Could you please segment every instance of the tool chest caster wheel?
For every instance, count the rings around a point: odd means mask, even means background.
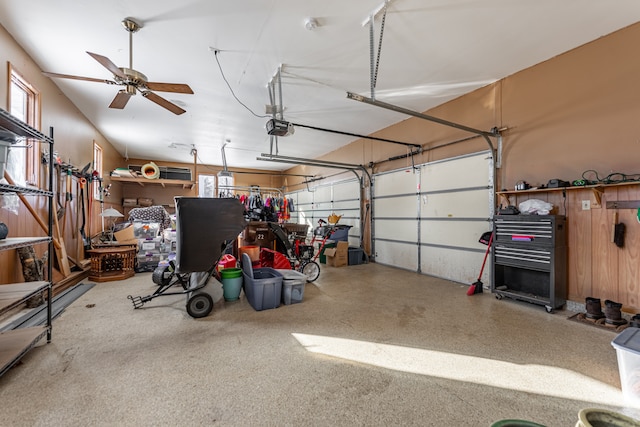
[[[190,297],[187,302],[186,308],[187,312],[190,316],[194,318],[198,318],[205,317],[210,314],[213,309],[213,302],[212,298],[209,294],[205,293],[199,293]]]
[[[553,307],[546,305],[545,304],[545,309],[547,313],[552,313],[553,311]]]
[[[503,295],[499,294],[496,294],[495,297],[497,300],[501,300],[503,299]]]

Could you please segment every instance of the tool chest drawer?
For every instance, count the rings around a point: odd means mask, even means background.
[[[539,270],[550,271],[553,260],[553,248],[522,248],[514,245],[508,246],[509,245],[496,244],[494,247],[494,258],[496,264],[535,269]]]
[[[494,217],[495,233],[495,239],[496,243],[520,243],[524,245],[537,246],[566,246],[566,220],[564,216],[552,215],[505,215]]]

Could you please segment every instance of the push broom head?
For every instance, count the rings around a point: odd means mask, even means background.
[[[483,283],[479,280],[469,286],[467,293],[467,295],[471,295],[478,294],[483,292]]]

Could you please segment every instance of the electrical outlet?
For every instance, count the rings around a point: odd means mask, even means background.
[[[582,210],[590,210],[591,208],[590,204],[590,200],[582,200]]]

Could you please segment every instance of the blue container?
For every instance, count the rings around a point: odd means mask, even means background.
[[[288,305],[302,302],[304,292],[304,288],[307,281],[307,276],[300,272],[293,270],[276,269],[277,271],[283,275],[282,294],[282,302],[286,305]]]
[[[364,253],[363,249],[354,247],[349,247],[348,250],[348,265],[358,265],[363,263],[365,258],[364,257]]]
[[[334,241],[348,241],[348,234],[351,227],[352,226],[341,225],[337,225],[335,229],[328,238]]]
[[[253,308],[257,311],[276,308],[280,305],[281,299],[283,276],[275,269],[266,267],[253,269],[251,258],[245,252],[242,256],[242,265],[244,280],[244,291],[248,301]]]

